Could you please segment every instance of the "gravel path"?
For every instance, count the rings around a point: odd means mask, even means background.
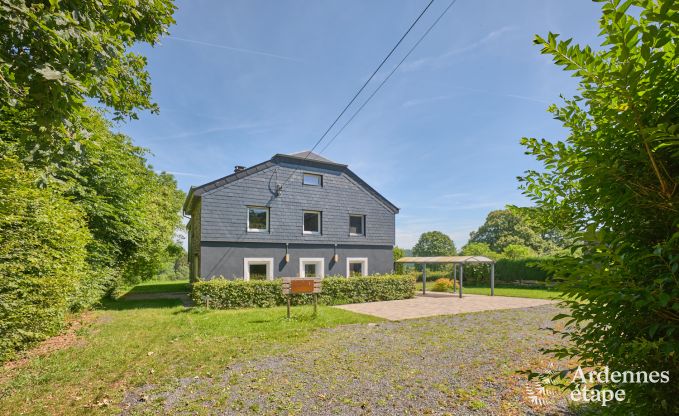
[[[334,415],[403,414],[467,415],[508,414],[563,414],[563,404],[557,396],[549,406],[531,407],[525,397],[523,376],[516,375],[516,370],[545,366],[546,362],[538,349],[560,341],[548,331],[539,329],[553,325],[549,318],[559,312],[554,305],[545,305],[531,308],[504,310],[363,325],[350,325],[320,331],[308,342],[283,354],[235,364],[224,369],[224,373],[208,378],[177,379],[174,388],[159,388],[150,384],[128,393],[123,404],[124,414],[275,414]]]

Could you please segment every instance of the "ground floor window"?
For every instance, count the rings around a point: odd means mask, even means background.
[[[359,276],[366,276],[368,273],[368,258],[347,258],[347,270],[346,277]]]
[[[244,280],[273,280],[273,258],[244,258]]]
[[[300,277],[311,277],[324,278],[324,258],[300,258]]]

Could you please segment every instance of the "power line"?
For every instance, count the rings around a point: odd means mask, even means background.
[[[411,48],[407,53],[378,86],[358,109],[354,113],[333,137],[325,145],[321,150],[319,154],[324,152],[352,121],[390,78],[401,65],[411,54],[445,15],[451,7],[455,4],[457,0],[452,0],[450,4],[443,11],[439,16],[429,27],[419,39]]]
[[[328,133],[336,124],[343,115],[378,72],[395,51],[432,4],[435,0],[430,0],[426,7],[421,12],[411,25],[382,61],[367,80],[357,92],[333,122],[318,140],[309,152],[312,152],[318,146]]]
[[[429,2],[416,18],[394,46],[373,72],[340,113],[333,122],[326,130],[304,157],[303,160],[306,160],[327,135],[328,133],[336,124],[365,88],[395,51],[405,38],[419,21],[435,0],[430,0]],[[299,169],[295,168],[285,181],[278,187],[281,188],[290,180]]]

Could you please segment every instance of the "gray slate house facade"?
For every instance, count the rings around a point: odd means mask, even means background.
[[[395,215],[400,210],[361,179],[345,165],[336,163],[311,152],[302,152],[290,155],[278,154],[267,161],[248,168],[238,166],[231,175],[190,189],[183,210],[191,218],[187,225],[189,237],[189,259],[191,280],[206,280],[221,276],[228,279],[272,279],[280,277],[323,277],[331,275],[351,276],[393,272],[392,250],[395,242]]]

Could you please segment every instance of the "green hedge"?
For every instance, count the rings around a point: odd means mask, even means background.
[[[265,281],[254,281],[228,280],[220,278],[207,281],[195,282],[192,286],[191,296],[196,304],[219,309],[225,309],[255,307],[270,307],[287,304],[286,298],[281,292],[281,280]],[[406,275],[374,275],[372,276],[345,278],[341,277],[328,277],[323,279],[322,292],[318,299],[320,303],[330,305],[404,299],[414,297],[414,280],[412,276]],[[297,295],[291,297],[293,305],[307,304],[311,303],[312,299],[311,295]]]
[[[550,257],[540,257],[538,258],[508,259],[500,259],[496,261],[495,268],[495,278],[496,282],[509,282],[525,280],[531,280],[544,282],[550,275],[540,267],[542,263],[555,260]],[[470,283],[489,283],[490,269],[488,265],[470,264],[465,266],[464,271],[464,281]],[[453,279],[452,268],[447,265],[446,270],[436,271],[427,269],[427,281],[434,281],[440,278],[444,278]],[[409,274],[418,282],[422,282],[422,272],[416,271]]]

